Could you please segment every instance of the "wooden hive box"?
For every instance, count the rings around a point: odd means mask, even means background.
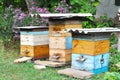
[[[72,64],[71,68],[76,69],[78,69],[86,71],[93,72],[95,74],[97,74],[108,71],[109,58],[110,54],[110,53],[101,54],[99,55],[93,56],[82,54],[74,54],[73,52],[72,57]]]
[[[33,57],[35,59],[41,58],[45,58],[49,57],[49,45],[41,45],[31,46],[25,45],[21,45],[21,54],[20,52],[21,56]]]
[[[49,27],[49,32],[51,33],[55,31],[62,31],[63,29],[72,28],[82,28],[82,24],[80,20],[78,19],[70,18],[72,19],[59,19],[55,20],[57,19],[53,20],[50,20]]]
[[[72,51],[70,50],[56,49],[50,49],[49,52],[49,60],[51,61],[60,62],[64,63],[72,61],[71,60],[71,55]]]
[[[20,39],[21,46],[22,45],[32,45],[30,46],[39,45],[44,45],[49,44],[49,42],[48,31],[46,32],[43,33],[45,34],[38,34],[43,32],[30,32],[26,33],[28,32],[24,33],[26,32],[21,32]]]
[[[80,54],[86,54],[94,56],[100,54],[104,53],[109,52],[110,42],[109,40],[99,40],[95,41],[85,40],[74,39],[73,42],[72,46],[73,44],[72,51],[73,53]]]
[[[57,36],[59,37],[49,37],[49,47],[53,49],[72,49],[72,37],[70,36],[65,37],[61,37]]]

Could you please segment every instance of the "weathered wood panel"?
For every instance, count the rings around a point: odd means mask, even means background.
[[[73,35],[71,33],[65,32],[56,31],[55,33],[54,31],[50,34],[48,35],[51,37],[71,37]]]
[[[77,69],[89,71],[93,72],[97,70],[98,70],[96,73],[99,73],[99,70],[98,69],[100,69],[104,67],[107,67],[109,63],[109,58],[110,54],[108,53],[104,53],[106,54],[102,54],[94,56],[79,54],[72,54],[72,66],[71,67],[75,69]]]
[[[16,59],[15,58],[14,63],[20,63],[29,61],[33,58],[31,57],[22,57],[20,58]]]
[[[36,59],[39,58],[47,58],[49,55],[49,46],[48,45],[44,45],[32,46],[21,45],[21,56],[23,56],[32,57]]]
[[[86,71],[82,71],[70,68],[65,68],[67,69],[59,70],[58,69],[58,73],[61,74],[68,75],[68,76],[77,78],[84,79],[89,78],[93,76],[93,73],[88,72]]]
[[[49,40],[49,44],[50,48],[57,49],[72,49],[72,37],[50,37]]]
[[[40,65],[42,65],[52,67],[59,67],[67,65],[66,63],[55,62],[51,61],[35,61],[35,64]]]
[[[109,40],[100,40],[96,41],[82,40],[73,40],[73,45],[72,50],[73,48],[73,53],[83,54],[94,55],[100,54],[104,53],[109,52],[110,42]]]
[[[63,29],[72,28],[82,28],[82,24],[81,21],[77,20],[57,20],[59,21],[55,20],[57,21],[50,21],[49,26],[49,32],[51,33],[55,31],[62,31]]]
[[[44,45],[49,44],[49,39],[48,35],[22,35],[20,36],[21,40],[20,38],[21,44],[22,45],[30,45],[34,46],[39,45]]]
[[[49,60],[51,61],[60,62],[64,62],[64,63],[72,61],[71,60],[71,55],[72,51],[70,50],[56,49],[50,49],[49,54]]]

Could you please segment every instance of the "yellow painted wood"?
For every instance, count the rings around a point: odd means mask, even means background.
[[[110,42],[109,40],[102,40],[96,41],[82,40],[73,40],[73,45],[72,52],[75,53],[82,54],[86,54],[94,56],[95,55],[104,53],[109,52],[109,48],[110,44],[109,46]]]
[[[67,62],[70,62],[71,60],[71,56],[72,50],[68,50],[58,49],[50,49],[49,54],[49,59],[50,61],[54,61],[55,60],[57,62],[65,62],[63,63]],[[52,58],[56,56],[59,56],[59,58],[55,59]]]
[[[33,57],[34,59],[43,58],[47,58],[49,55],[49,46],[47,45],[43,45],[33,46],[21,45],[21,56]]]

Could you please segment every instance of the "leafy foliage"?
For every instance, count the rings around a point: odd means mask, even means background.
[[[4,45],[7,46],[11,43],[13,39],[13,35],[14,35],[12,31],[13,19],[13,13],[12,15],[13,10],[12,6],[7,7],[9,8],[5,8],[4,12],[1,12],[0,15],[0,35],[3,35],[1,36],[0,37],[0,39],[2,39]]]
[[[120,80],[120,73],[114,72],[108,72],[104,75],[104,79],[102,80]]]

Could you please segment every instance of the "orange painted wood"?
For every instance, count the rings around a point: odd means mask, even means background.
[[[32,46],[21,45],[21,56],[27,56],[35,58],[33,59],[43,58],[47,58],[49,55],[49,46],[48,45],[44,45]]]
[[[63,29],[72,28],[82,28],[82,24],[51,24],[53,25],[49,25],[49,33],[51,33],[55,31],[62,31]]]
[[[95,55],[104,53],[109,52],[109,50],[110,44],[109,46],[110,42],[109,40],[102,40],[96,41],[82,40],[73,40],[73,45],[72,52],[75,53],[82,54],[86,54],[94,56]]]
[[[50,49],[49,54],[49,60],[51,61],[62,62],[67,63],[65,62],[70,62],[71,60],[71,56],[72,50],[68,50],[60,49]],[[57,57],[58,56],[58,58],[54,58]]]
[[[77,20],[71,20],[73,19],[69,20],[61,20],[63,19],[59,20],[50,21],[49,26],[49,33],[51,33],[55,31],[62,31],[63,29],[72,28],[82,28],[82,24],[81,21]]]

